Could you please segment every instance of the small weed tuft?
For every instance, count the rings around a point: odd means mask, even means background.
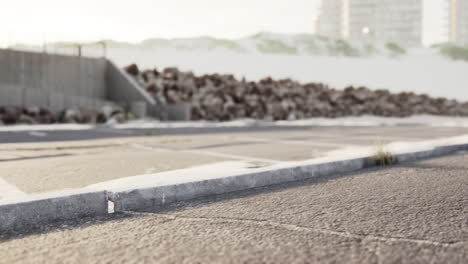
[[[392,165],[398,163],[398,159],[397,158],[394,154],[390,152],[385,149],[385,145],[381,142],[377,143],[376,151],[373,157],[374,161],[377,166],[385,166]]]

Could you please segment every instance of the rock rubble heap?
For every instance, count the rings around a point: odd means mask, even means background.
[[[18,106],[0,106],[0,125],[27,124],[42,124],[65,123],[77,123],[81,124],[88,123],[124,122],[125,120],[132,119],[131,115],[127,114],[121,109],[114,108],[109,106],[104,106],[100,111],[83,109],[78,110],[74,109],[67,109],[57,114],[55,114],[46,108],[33,107],[29,108]]]
[[[124,68],[128,73],[136,78],[159,103],[173,104],[184,103],[192,104],[192,120],[205,120],[222,121],[245,118],[273,120],[290,120],[317,117],[328,117],[332,118],[350,116],[372,115],[390,117],[404,117],[419,114],[458,116],[468,116],[468,104],[443,98],[434,98],[427,95],[409,92],[397,93],[391,93],[386,90],[371,90],[365,87],[348,87],[343,90],[333,89],[321,83],[312,83],[302,84],[290,79],[276,80],[268,77],[257,82],[238,80],[232,75],[213,74],[196,76],[191,72],[182,72],[175,68],[167,68],[162,71],[155,69],[142,71],[134,64]]]

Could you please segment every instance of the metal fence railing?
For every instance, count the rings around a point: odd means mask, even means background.
[[[11,41],[12,40],[0,44],[0,48],[12,50],[37,52],[49,54],[65,55],[76,56],[93,57],[98,58],[107,57],[107,43],[104,41],[82,43],[80,42],[59,42],[49,43],[45,42],[41,45],[35,44],[25,44],[21,42]]]

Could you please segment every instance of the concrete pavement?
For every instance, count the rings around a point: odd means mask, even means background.
[[[468,166],[466,162],[468,154],[462,153],[457,155],[412,163],[382,169],[281,185],[206,198],[162,208],[153,208],[144,212],[129,212],[104,218],[86,219],[47,226],[43,232],[18,234],[4,237],[0,243],[1,263],[232,263],[466,263],[468,259]]]
[[[0,189],[10,190],[2,193],[0,199],[5,198],[11,194],[32,194],[81,188],[94,184],[111,180],[145,174],[150,174],[227,161],[244,161],[256,166],[269,166],[282,162],[308,160],[325,156],[329,153],[339,151],[345,147],[375,146],[377,141],[389,142],[413,142],[468,134],[468,128],[431,127],[421,126],[397,126],[393,127],[321,127],[269,130],[264,129],[240,132],[220,132],[209,134],[199,134],[110,138],[96,140],[58,141],[42,142],[42,136],[37,143],[13,143],[0,145]]]

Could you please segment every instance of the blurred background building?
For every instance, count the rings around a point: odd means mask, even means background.
[[[468,44],[468,0],[447,0],[449,3],[449,37],[450,41],[459,44]]]
[[[394,42],[406,47],[418,47],[422,45],[423,0],[322,0],[322,4],[320,13],[317,23],[317,33],[321,35],[356,41],[364,41],[381,43],[390,42]]]
[[[332,38],[343,39],[347,37],[347,33],[346,27],[347,22],[346,17],[348,13],[348,9],[346,5],[348,2],[348,0],[323,0],[321,4],[320,14],[317,21],[317,25],[316,32],[324,36]]]

